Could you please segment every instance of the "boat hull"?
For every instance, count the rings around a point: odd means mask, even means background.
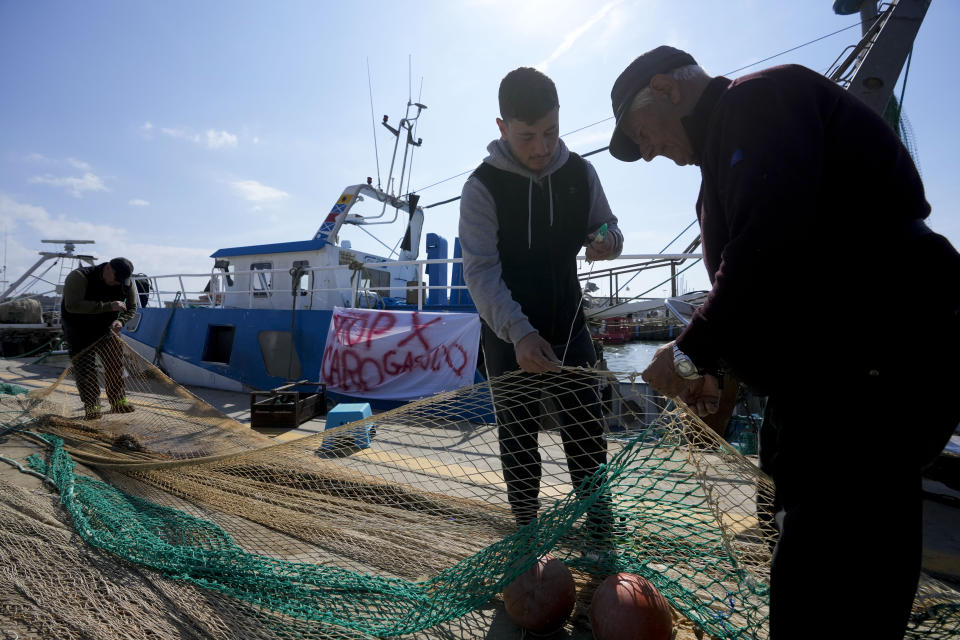
[[[270,349],[271,341],[263,338],[291,332],[291,312],[282,310],[212,308],[196,307],[159,309],[147,307],[138,312],[139,319],[124,328],[123,335],[126,341],[145,358],[159,365],[178,382],[235,391],[271,389],[286,383],[290,378],[317,381],[332,312],[328,310],[299,310],[293,312],[295,365],[289,368],[277,366],[275,349]],[[225,334],[229,334],[229,345],[223,345]]]

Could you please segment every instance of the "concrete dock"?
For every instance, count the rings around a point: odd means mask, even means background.
[[[960,492],[954,491],[940,483],[925,480],[926,499],[924,503],[924,549],[923,560],[925,573],[960,588]],[[433,640],[473,640],[483,638],[510,640],[523,638],[525,634],[510,621],[500,598],[494,598],[484,606],[461,618],[416,634],[417,638]],[[63,371],[64,362],[21,360],[0,360],[0,381],[32,389],[42,389],[52,384]],[[226,415],[243,424],[250,424],[250,394],[191,387],[189,391]],[[257,429],[261,433],[282,443],[322,432],[325,428],[325,419],[316,417],[292,429]],[[585,640],[592,637],[581,602],[572,620],[551,638]],[[51,492],[39,479],[25,475],[9,465],[0,465],[0,480],[26,487],[35,492]],[[21,461],[37,447],[18,438],[0,438],[0,455]],[[689,622],[678,619],[676,639],[689,640],[698,637]],[[62,511],[53,516],[69,527],[69,520]],[[5,622],[0,611],[0,628]],[[497,483],[499,479],[491,478],[491,484]],[[31,637],[22,633],[19,637]]]

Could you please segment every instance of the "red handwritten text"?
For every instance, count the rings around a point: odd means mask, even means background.
[[[424,321],[424,316],[417,312],[412,312],[407,325],[397,327],[397,316],[387,312],[378,312],[345,310],[334,313],[332,330],[324,352],[321,368],[321,379],[331,387],[348,393],[369,392],[403,375],[416,372],[435,374],[451,373],[459,379],[473,373],[467,369],[472,365],[471,351],[463,346],[460,341],[442,328],[441,318],[437,317]],[[377,338],[387,338],[377,349]]]

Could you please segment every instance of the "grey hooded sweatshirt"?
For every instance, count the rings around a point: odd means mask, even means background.
[[[460,206],[459,234],[462,250],[465,281],[481,317],[502,340],[515,344],[530,333],[537,331],[514,298],[502,277],[501,259],[498,248],[498,219],[494,198],[484,184],[475,176],[471,176],[463,187]],[[566,164],[571,154],[561,139],[552,160],[542,172],[534,173],[514,158],[507,142],[501,138],[493,141],[487,147],[489,154],[483,162],[501,170],[527,178],[530,182],[528,201],[527,246],[531,246],[538,229],[533,228],[531,202],[535,182],[549,192],[550,211],[549,224],[553,224],[553,197],[550,176]],[[594,168],[589,162],[585,161],[589,194],[588,229],[595,231],[607,223],[608,242],[614,242],[614,258],[622,251],[623,238]]]

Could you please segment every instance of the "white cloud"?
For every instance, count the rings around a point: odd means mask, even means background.
[[[216,131],[211,129],[206,131],[206,144],[208,148],[214,149],[224,147],[237,147],[238,141],[237,136],[226,131]]]
[[[56,237],[78,239],[92,239],[97,240],[101,238],[112,237],[118,233],[117,228],[109,225],[100,225],[78,220],[73,220],[61,215],[56,217],[47,212],[43,207],[18,202],[4,194],[0,194],[0,222],[12,231],[21,224],[25,224],[28,228],[41,234],[45,237]]]
[[[154,126],[151,122],[147,121],[139,127],[139,131],[142,137],[146,139],[152,139]]]
[[[568,51],[576,42],[585,33],[594,25],[604,18],[610,10],[619,4],[623,0],[615,0],[606,4],[602,7],[582,24],[565,35],[563,40],[559,46],[551,53],[549,57],[540,63],[534,66],[538,69],[545,72],[551,63]]]
[[[161,127],[160,132],[170,138],[187,140],[199,144],[203,145],[210,149],[230,148],[234,148],[238,146],[238,136],[225,130],[208,129],[202,134],[196,133],[186,128],[180,127]]]
[[[67,158],[66,162],[73,167],[83,171],[89,171],[92,169],[91,165],[83,161],[73,158]]]
[[[151,205],[148,201],[141,199],[132,199],[128,201],[128,204],[132,206],[143,207]]]
[[[50,217],[42,207],[19,203],[4,194],[0,194],[0,221],[6,227],[15,227],[19,221],[25,222],[39,230]]]
[[[191,135],[185,130],[181,128],[177,128],[161,127],[160,130],[163,134],[173,138],[191,139]],[[200,140],[194,136],[192,138],[197,141]]]
[[[258,203],[272,203],[284,199],[290,195],[286,192],[262,184],[254,180],[231,181],[231,185],[242,197],[251,202]]]
[[[109,191],[100,177],[91,172],[87,172],[82,177],[57,177],[47,174],[30,178],[29,182],[33,184],[45,184],[66,189],[71,195],[78,198],[82,198],[83,192],[90,191]]]
[[[69,157],[64,160],[60,160],[48,157],[40,153],[30,153],[23,158],[26,162],[39,164],[52,165],[59,165],[57,166],[68,165],[76,169],[86,172],[92,171],[92,166],[88,163],[73,157]]]
[[[204,273],[210,270],[209,249],[156,245],[136,242],[128,230],[114,225],[101,225],[52,214],[42,207],[17,201],[5,194],[0,193],[0,225],[9,232],[6,256],[8,280],[14,280],[35,262],[40,249],[52,249],[54,245],[42,245],[40,240],[46,238],[95,239],[96,245],[78,245],[77,252],[96,256],[98,261],[105,261],[115,256],[124,255],[132,260],[138,273],[158,275],[180,272],[185,273]],[[202,289],[203,282],[199,282],[198,289]]]

